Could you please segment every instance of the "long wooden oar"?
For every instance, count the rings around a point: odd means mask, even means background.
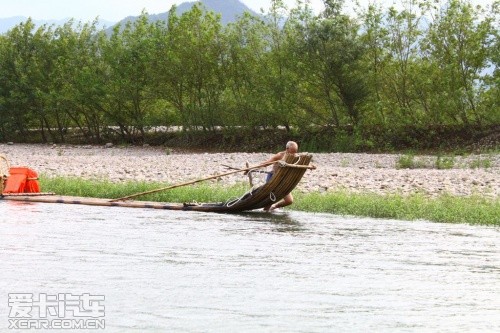
[[[216,178],[236,173],[244,171],[248,171],[254,169],[264,167],[276,163],[276,161],[271,161],[273,162],[269,162],[236,170],[208,177],[184,183],[174,185],[144,192],[138,193],[123,197],[109,200],[112,202],[124,200],[148,194],[150,194],[179,187],[193,184],[199,182]]]
[[[223,164],[220,165],[223,166],[231,170],[248,171],[247,169],[243,169],[234,167],[229,165]],[[251,170],[247,173],[269,173],[268,171],[256,170]],[[247,162],[247,168],[250,168],[250,165],[249,167]]]

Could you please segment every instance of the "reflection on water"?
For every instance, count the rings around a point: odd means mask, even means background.
[[[347,218],[332,215],[291,212],[266,213],[254,212],[236,215],[46,204],[28,204],[0,201],[0,259],[3,265],[0,282],[0,326],[3,332],[8,324],[7,294],[16,292],[57,294],[63,292],[101,294],[106,296],[106,331],[273,332],[393,331],[451,331],[500,331],[500,241],[498,228],[462,225]]]
[[[260,211],[254,211],[250,212],[246,212],[232,215],[235,217],[240,216],[246,220],[252,222],[256,222],[266,224],[270,227],[274,226],[274,228],[269,229],[273,232],[300,232],[305,230],[299,219],[294,218],[293,214],[282,212],[275,212],[271,214],[266,212]]]

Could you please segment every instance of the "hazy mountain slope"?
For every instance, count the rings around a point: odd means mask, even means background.
[[[5,18],[0,18],[0,34],[4,33],[23,22],[26,22],[28,19],[28,17],[20,16],[13,17]],[[34,24],[38,27],[44,25],[44,24],[49,25],[54,25],[58,26],[64,24],[70,20],[70,18],[59,20],[33,20]],[[107,21],[100,19],[97,25],[98,30],[99,29],[105,28],[113,26],[116,22]],[[87,22],[82,22],[85,23]]]
[[[177,14],[179,15],[190,10],[195,3],[200,2],[202,3],[204,7],[211,11],[221,14],[221,22],[225,24],[236,21],[238,17],[242,15],[245,12],[249,12],[255,15],[258,15],[239,0],[201,0],[199,1],[185,2],[177,6]],[[157,14],[149,14],[150,21],[165,20],[168,18],[168,9],[166,12]],[[130,21],[135,21],[139,16],[129,16],[116,24],[124,24]]]

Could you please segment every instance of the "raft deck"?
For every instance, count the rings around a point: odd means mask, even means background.
[[[95,206],[120,207],[137,208],[147,208],[173,210],[188,210],[209,211],[217,207],[223,206],[223,203],[209,204],[191,204],[167,203],[148,201],[129,200],[125,201],[110,201],[110,199],[83,197],[52,195],[48,195],[3,195],[3,200],[23,202],[42,203],[52,203],[73,204]]]

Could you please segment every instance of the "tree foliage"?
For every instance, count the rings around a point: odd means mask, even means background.
[[[186,135],[201,130],[209,133],[284,127],[289,132],[306,133],[328,129],[334,132],[365,133],[368,128],[389,131],[399,127],[418,126],[488,126],[500,123],[499,58],[499,1],[489,8],[473,7],[468,0],[401,0],[400,6],[387,9],[373,5],[359,9],[356,17],[345,14],[343,0],[325,0],[325,10],[317,16],[313,13],[307,0],[298,2],[294,8],[287,8],[282,0],[273,0],[267,13],[261,16],[243,15],[234,23],[223,25],[219,15],[206,11],[199,3],[179,17],[173,6],[166,21],[150,22],[144,11],[138,20],[115,28],[111,34],[97,30],[95,22],[85,23],[71,21],[62,26],[37,26],[29,19],[0,36],[0,141],[34,137],[45,142],[63,142],[76,137],[81,142],[102,142],[112,137],[131,143],[145,142],[149,129],[161,126],[180,126]]]

